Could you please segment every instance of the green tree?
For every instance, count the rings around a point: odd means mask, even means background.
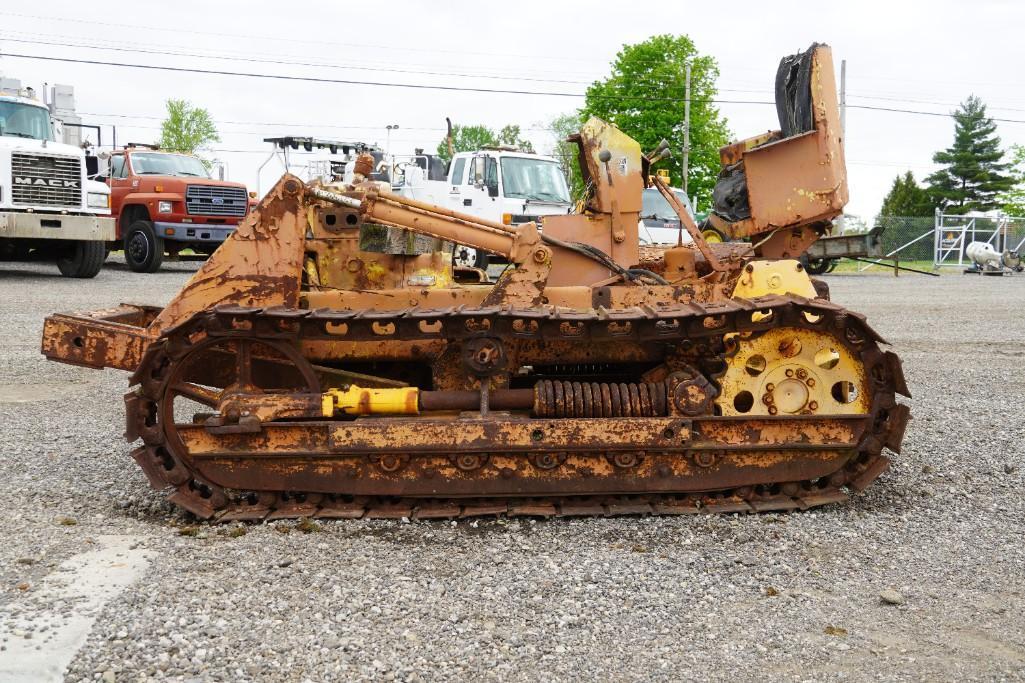
[[[899,216],[932,216],[934,212],[934,206],[931,198],[927,190],[918,185],[911,171],[908,171],[904,176],[899,175],[895,178],[890,191],[884,199],[879,214],[884,217]]]
[[[514,147],[521,151],[529,153],[534,153],[533,144],[528,140],[522,138],[520,126],[512,124],[510,124],[503,127],[497,136],[499,143],[505,145]]]
[[[1013,186],[1001,196],[1002,210],[1007,214],[1013,216],[1025,216],[1025,146],[1016,143],[1011,149],[1011,175],[1013,182]]]
[[[583,197],[584,185],[579,165],[577,144],[566,141],[569,136],[578,132],[581,126],[582,121],[579,113],[567,113],[556,117],[548,123],[548,128],[555,140],[548,153],[557,159],[567,179],[572,199],[577,200]]]
[[[697,197],[700,204],[707,206],[720,169],[718,149],[728,143],[729,133],[726,121],[712,101],[717,93],[716,80],[720,72],[713,57],[700,55],[691,39],[685,35],[656,35],[643,42],[623,47],[612,64],[611,74],[604,80],[593,83],[587,90],[582,120],[594,115],[610,122],[638,141],[645,152],[654,149],[664,137],[670,142],[674,160],[661,162],[661,167],[669,169],[673,186],[681,185],[681,167],[680,156],[683,143],[683,124],[685,89],[685,66],[691,64],[690,152],[688,180],[688,193]]]
[[[499,135],[493,130],[482,124],[461,126],[453,123],[452,130],[454,152],[474,151],[487,146],[495,146],[499,144]],[[437,146],[437,155],[447,162],[451,157],[446,139],[442,139]]]
[[[933,162],[946,166],[927,178],[929,192],[935,203],[948,213],[963,214],[972,211],[988,211],[1001,206],[1000,196],[1012,188],[1014,180],[1007,174],[1008,164],[1002,162],[1004,153],[1000,148],[1000,141],[996,134],[996,124],[986,114],[986,107],[979,97],[969,96],[952,115],[955,120],[955,138],[952,146],[935,154]]]
[[[190,102],[180,99],[168,99],[166,103],[167,116],[162,123],[161,130],[160,147],[168,151],[192,154],[207,147],[210,143],[221,141],[209,112],[203,108],[193,106]]]

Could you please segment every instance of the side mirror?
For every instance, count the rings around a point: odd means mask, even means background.
[[[91,178],[99,174],[99,160],[97,156],[87,155],[85,159],[86,163],[86,175]]]

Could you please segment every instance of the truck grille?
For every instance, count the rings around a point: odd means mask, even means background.
[[[17,205],[64,207],[82,207],[82,197],[81,159],[73,157],[64,157],[22,153],[13,153],[12,158],[12,202]]]
[[[188,185],[186,192],[186,205],[187,213],[191,215],[241,217],[246,214],[248,202],[247,192],[241,188],[198,185]]]

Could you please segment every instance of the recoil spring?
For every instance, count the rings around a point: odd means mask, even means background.
[[[667,390],[665,383],[614,383],[576,382],[560,380],[542,380],[535,385],[534,416],[547,418],[656,417],[668,415]]]

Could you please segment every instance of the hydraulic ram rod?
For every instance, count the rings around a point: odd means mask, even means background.
[[[480,249],[513,259],[520,230],[450,210],[406,198],[369,193],[361,200],[318,188],[310,188],[309,192],[316,198],[349,208],[359,210],[369,221],[410,230],[433,237]]]

